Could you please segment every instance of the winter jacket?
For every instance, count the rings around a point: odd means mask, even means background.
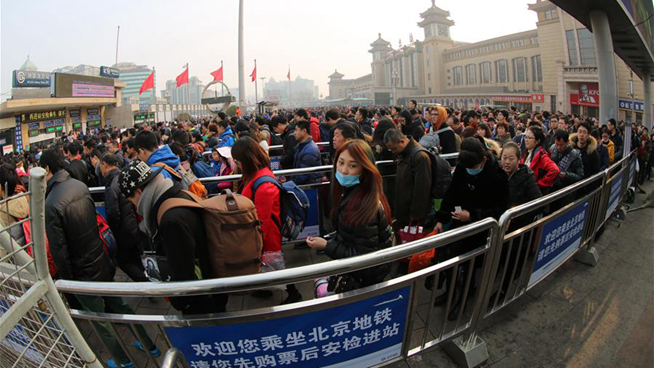
[[[406,122],[402,127],[402,133],[407,136],[412,136],[415,141],[419,142],[421,138],[425,135],[425,130],[422,124],[422,120],[417,119],[410,122]]]
[[[50,245],[50,249],[61,278],[83,281],[112,281],[115,273],[115,269],[111,261],[104,251],[97,224],[95,206],[88,189],[82,182],[72,178],[66,170],[60,170],[48,181],[46,190],[45,211],[46,234]]]
[[[507,133],[502,136],[496,136],[494,141],[498,143],[500,147],[503,147],[507,142],[511,142],[512,140],[510,133]]]
[[[444,224],[452,220],[452,229],[465,224],[452,219],[451,212],[455,211],[456,205],[471,213],[469,223],[473,223],[488,217],[499,219],[502,214],[508,207],[509,201],[508,178],[504,171],[493,157],[489,156],[481,173],[474,175],[469,175],[463,166],[456,167],[451,184],[442,201],[440,210],[437,214],[438,221]]]
[[[584,178],[588,178],[594,175],[600,171],[601,162],[597,150],[597,142],[595,138],[591,136],[588,137],[587,143],[585,147],[579,147],[578,136],[576,133],[571,135],[570,134],[569,143],[571,147],[580,151],[583,167]]]
[[[508,177],[509,197],[508,207],[511,208],[531,201],[538,198],[542,195],[536,181],[535,175],[528,167],[523,164],[519,164],[518,169]]]
[[[559,172],[565,172],[565,178],[558,178],[553,188],[555,190],[563,188],[581,180],[584,178],[584,172],[583,163],[581,158],[581,154],[578,150],[568,146],[564,152],[559,152],[556,148],[553,149],[552,160],[559,168]],[[567,167],[561,167],[563,159],[569,155]]]
[[[142,253],[143,245],[147,240],[139,230],[134,207],[123,195],[120,191],[118,181],[118,177],[120,173],[119,168],[111,171],[104,177],[107,184],[105,187],[105,201],[106,219],[116,240],[118,247],[118,254],[138,254]]]
[[[172,168],[177,170],[180,165],[180,161],[178,157],[174,154],[168,145],[164,145],[164,146],[154,151],[150,156],[147,161],[148,166],[154,169],[154,165],[158,163],[162,163]],[[165,170],[162,170],[161,173],[166,178],[172,178],[171,174]]]
[[[614,160],[613,162],[617,161],[621,159],[623,155],[623,151],[624,143],[623,138],[620,134],[616,127],[616,131],[615,134],[611,133],[610,134],[610,139],[614,144],[615,148],[614,149]]]
[[[310,120],[310,134],[314,142],[321,142],[321,133],[319,125],[319,121],[316,117],[311,117]]]
[[[206,147],[209,149],[218,146],[219,142],[218,138],[214,135],[211,135],[213,136],[207,138],[206,143]]]
[[[195,271],[196,265],[199,266],[203,279],[208,279],[213,277],[212,267],[209,260],[207,239],[204,224],[200,210],[189,208],[180,207],[166,211],[162,216],[154,239],[157,253],[166,257],[171,281],[182,281],[197,280],[198,276]],[[227,294],[215,294],[184,297],[171,297],[170,301],[174,308],[185,314],[198,314],[224,312],[227,301]],[[156,217],[162,203],[169,198],[180,198],[191,199],[181,189],[181,184],[176,183],[157,199],[148,216]]]
[[[9,201],[0,205],[0,227],[5,228],[19,220],[26,219],[29,215],[29,201],[27,195],[22,197],[16,198]]]
[[[610,165],[610,156],[608,148],[602,144],[597,145],[597,153],[599,157],[600,166],[600,170],[604,170],[608,168]]]
[[[457,152],[457,140],[454,131],[450,129],[446,129],[438,133],[441,149],[440,153],[444,154]],[[434,130],[437,131],[439,130]]]
[[[87,186],[92,186],[93,183],[89,183],[89,172],[90,168],[88,164],[83,160],[74,159],[70,163],[66,168],[66,169],[72,178],[82,182]]]
[[[345,208],[347,203],[358,190],[364,190],[358,185],[346,189],[339,206],[337,219],[334,221],[336,225],[336,236],[328,241],[324,253],[333,259],[340,259],[347,258],[369,253],[392,246],[393,236],[392,229],[387,221],[382,205],[380,202],[378,212],[370,223],[353,228],[345,223],[341,215]],[[362,286],[369,286],[383,281],[390,271],[390,264],[383,265],[359,271],[353,273],[362,282]]]
[[[534,173],[537,184],[544,195],[549,193],[554,184],[555,183],[559,173],[559,168],[551,159],[546,150],[541,146],[534,148],[533,156],[529,163],[529,167],[532,171]],[[530,154],[530,152],[526,152],[523,156],[520,161],[521,164],[526,164]]]
[[[296,148],[293,164],[293,168],[303,168],[321,166],[321,157],[319,149],[310,137],[306,140],[298,144]],[[309,174],[305,174],[293,176],[292,179],[295,183],[299,185],[319,182],[323,175],[319,173],[311,173]]]
[[[605,147],[606,147],[609,157],[609,166],[613,164],[615,161],[615,143],[611,140],[609,139],[608,143],[604,143],[602,140],[601,145]]]
[[[412,221],[422,225],[433,208],[431,196],[431,190],[432,168],[429,156],[424,152],[417,153],[411,161],[411,156],[415,150],[420,148],[419,144],[414,141],[412,137],[409,137],[409,141],[406,147],[398,156],[397,171],[395,186],[395,204],[394,208],[397,225],[401,227],[407,226]]]
[[[255,205],[259,219],[262,223],[261,227],[263,234],[263,240],[264,244],[263,249],[264,252],[272,252],[281,251],[282,239],[279,225],[280,223],[280,213],[281,209],[280,194],[279,188],[272,183],[264,183],[260,185],[256,191],[254,199],[252,196],[253,183],[260,177],[265,176],[275,176],[270,169],[266,167],[258,171],[255,175],[252,180],[245,184],[239,191],[240,194],[252,200]]]
[[[227,127],[227,129],[220,135],[220,139],[218,144],[216,145],[219,147],[231,147],[235,144],[234,134],[231,128],[232,127]]]
[[[217,176],[224,176],[231,175],[234,171],[232,166],[230,165],[220,165],[219,168],[219,172]],[[218,188],[221,192],[226,189],[228,189],[232,190],[233,188],[233,182],[220,182],[222,183],[218,183]]]
[[[366,118],[364,120],[359,123],[361,130],[363,133],[371,136],[373,135],[373,129],[372,122],[370,119]]]

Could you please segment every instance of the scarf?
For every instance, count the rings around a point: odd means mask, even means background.
[[[156,233],[157,226],[156,221],[156,213],[152,213],[155,204],[164,193],[174,185],[171,179],[164,178],[163,175],[156,175],[146,186],[143,190],[137,206],[137,213],[144,217],[139,226],[140,230],[146,233],[152,239]]]

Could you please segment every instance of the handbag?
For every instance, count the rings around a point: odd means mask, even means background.
[[[412,255],[409,260],[408,273],[410,273],[418,271],[428,267],[432,265],[432,260],[435,256],[435,249],[429,249],[429,250],[416,254]],[[438,234],[437,230],[433,230],[432,232],[427,235],[427,237],[433,236]]]

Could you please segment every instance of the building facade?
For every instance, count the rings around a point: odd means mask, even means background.
[[[395,49],[380,36],[371,45],[371,87],[367,91],[377,105],[397,104],[406,106],[409,99],[414,99],[423,104],[439,103],[460,108],[471,108],[487,105],[502,107],[515,106],[519,109],[557,111],[595,116],[599,115],[599,88],[593,35],[587,28],[548,0],[540,0],[528,5],[528,9],[537,13],[536,29],[473,43],[457,42],[450,37],[450,28],[455,25],[448,12],[436,6],[432,0],[432,6],[420,15],[419,25],[423,31],[423,39]],[[643,106],[643,83],[616,54],[616,60],[619,103],[618,119],[642,121],[643,109],[652,107]],[[367,76],[352,80],[343,80],[343,75],[337,72],[329,76],[330,98],[347,97],[349,91],[365,91],[365,81],[356,82]]]
[[[265,84],[263,88],[264,100],[268,102],[289,106],[307,106],[315,104],[319,98],[319,88],[315,84],[314,80],[307,79],[297,76],[295,80],[289,81],[288,80],[278,81],[271,77]]]
[[[169,103],[176,104],[200,104],[204,87],[201,80],[195,76],[189,77],[189,82],[183,85],[178,88],[175,80],[168,80],[165,85],[166,89],[161,91],[163,96]]]

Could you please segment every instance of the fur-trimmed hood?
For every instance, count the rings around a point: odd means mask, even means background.
[[[597,148],[597,141],[594,137],[590,136],[589,135],[588,142],[585,149],[588,154],[595,152]],[[569,143],[572,148],[575,148],[581,151],[583,149],[578,146],[578,133],[574,133],[570,135],[569,139]]]

